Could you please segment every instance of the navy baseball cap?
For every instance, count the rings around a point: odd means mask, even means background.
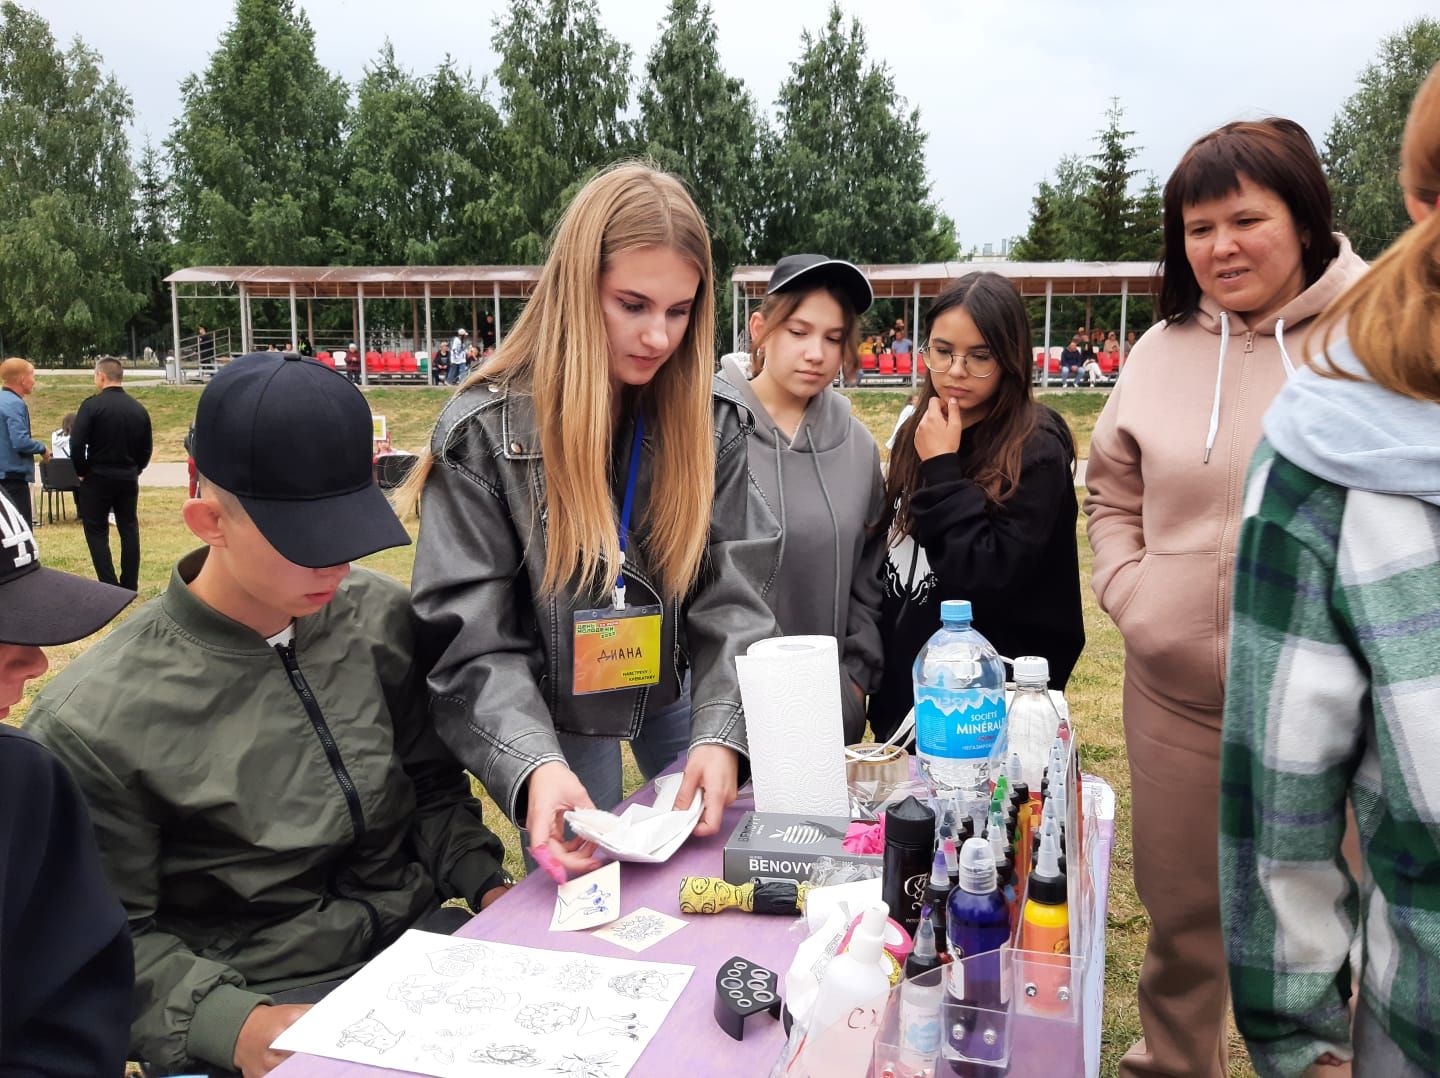
[[[785,291],[821,281],[838,285],[847,296],[857,314],[866,312],[873,303],[873,291],[867,277],[858,267],[849,262],[817,254],[804,253],[785,256],[776,263],[766,289],[767,295]]]
[[[240,356],[217,374],[202,393],[196,412],[193,456],[199,474],[236,497],[267,541],[288,561],[309,568],[324,568],[354,561],[384,549],[409,544],[411,540],[375,480],[373,469],[373,426],[367,399],[345,376],[316,361],[292,353],[263,353]]]
[[[33,532],[25,516],[0,491],[0,644],[31,646],[52,646],[74,642],[95,632],[112,620],[136,595],[131,591],[42,566]]]

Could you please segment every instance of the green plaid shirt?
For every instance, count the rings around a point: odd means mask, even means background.
[[[1324,1051],[1349,1056],[1350,947],[1358,932],[1364,940],[1362,996],[1408,1058],[1427,1068],[1440,1063],[1440,508],[1415,498],[1347,489],[1314,477],[1261,443],[1251,466],[1237,558],[1222,752],[1221,891],[1226,944],[1237,1022],[1261,1075],[1299,1075]],[[1340,856],[1347,796],[1356,810],[1367,872],[1357,886]]]

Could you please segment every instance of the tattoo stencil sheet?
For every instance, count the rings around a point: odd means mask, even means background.
[[[687,922],[645,907],[641,907],[622,918],[596,931],[594,935],[635,953],[639,953],[686,926]]]
[[[661,1026],[692,975],[694,967],[537,949],[487,941],[482,943],[411,930],[303,1016],[275,1042],[274,1048],[411,1071],[440,1078],[515,1078],[524,1074],[619,1078],[629,1072]],[[643,915],[664,916],[642,908],[627,918],[655,928]],[[502,986],[496,983],[497,968],[509,975]]]

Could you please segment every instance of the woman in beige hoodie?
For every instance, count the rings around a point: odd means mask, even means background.
[[[1274,119],[1228,124],[1196,141],[1178,164],[1164,191],[1164,239],[1159,322],[1138,341],[1093,433],[1087,471],[1089,535],[1094,552],[1093,591],[1126,640],[1124,718],[1131,777],[1135,884],[1152,922],[1138,991],[1143,1038],[1123,1059],[1120,1073],[1127,1077],[1177,1075],[1219,1078],[1225,1074],[1227,981],[1218,897],[1219,760],[1230,585],[1246,468],[1261,434],[1261,418],[1301,354],[1305,328],[1365,267],[1344,238],[1331,232],[1331,202],[1321,165],[1308,134],[1293,121]]]

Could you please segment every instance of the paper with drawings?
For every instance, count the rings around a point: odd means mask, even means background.
[[[687,925],[686,921],[663,914],[643,906],[619,920],[596,931],[593,935],[638,954]]]
[[[542,950],[486,941],[475,941],[411,930],[308,1012],[273,1043],[275,1048],[441,1077],[515,1078],[519,1068],[580,1078],[620,1078],[630,1071],[688,983],[694,967]]]
[[[689,810],[675,811],[673,806],[684,778],[680,773],[658,777],[655,781],[656,795],[653,806],[629,805],[620,816],[600,810],[572,810],[565,814],[566,821],[576,834],[593,842],[619,860],[649,863],[665,862],[678,849],[694,830],[703,809],[701,794],[697,791]]]
[[[550,931],[572,931],[592,928],[611,922],[619,916],[620,891],[620,866],[618,862],[611,862],[585,875],[560,885],[557,890],[556,902],[550,926]]]

